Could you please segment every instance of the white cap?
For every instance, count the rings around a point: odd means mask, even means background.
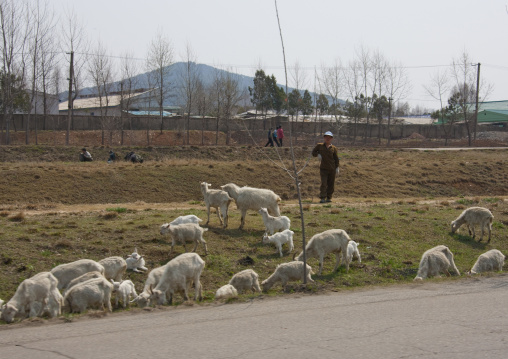
[[[328,131],[324,133],[324,136],[329,136],[333,137],[333,133],[330,131]]]

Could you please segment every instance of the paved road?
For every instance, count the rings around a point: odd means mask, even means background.
[[[508,274],[493,278],[467,279],[442,283],[423,283],[325,295],[258,299],[250,303],[190,307],[148,312],[117,314],[100,319],[80,320],[72,323],[50,324],[39,326],[3,326],[0,330],[0,358],[263,358],[475,358],[508,358]]]

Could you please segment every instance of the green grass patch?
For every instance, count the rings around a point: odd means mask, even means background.
[[[127,208],[121,207],[117,207],[113,208],[107,208],[106,211],[119,213],[123,213],[127,212]]]
[[[294,292],[310,292],[339,291],[368,286],[411,282],[415,276],[422,253],[432,247],[442,244],[448,246],[455,256],[455,262],[461,273],[469,270],[480,254],[492,248],[508,253],[508,206],[507,201],[495,201],[490,208],[495,217],[491,243],[473,241],[464,227],[454,234],[450,234],[450,223],[463,211],[455,206],[438,203],[421,205],[416,202],[407,200],[391,204],[362,203],[336,207],[306,205],[304,216],[306,240],[327,229],[338,228],[346,230],[352,240],[358,241],[362,262],[353,261],[348,274],[342,266],[334,273],[335,255],[326,256],[322,275],[314,275],[315,284],[303,288],[300,283],[291,283],[285,291],[277,284],[266,295],[271,296]],[[49,271],[56,265],[84,258],[99,260],[109,256],[127,256],[136,248],[145,259],[149,270],[164,264],[184,252],[183,245],[177,244],[170,256],[171,238],[159,234],[160,223],[187,214],[194,214],[206,220],[205,209],[189,209],[124,211],[120,217],[117,210],[104,211],[115,215],[114,220],[108,220],[94,212],[26,216],[20,223],[1,218],[3,251],[0,255],[0,298],[5,300],[11,297],[22,280],[42,271]],[[204,302],[212,302],[215,291],[230,280],[232,275],[249,267],[258,272],[260,281],[267,278],[279,264],[291,261],[294,254],[302,251],[302,232],[299,209],[285,205],[281,211],[291,219],[295,250],[289,254],[287,245],[283,246],[283,257],[279,256],[275,247],[261,243],[264,227],[261,216],[253,211],[249,212],[244,230],[239,230],[240,214],[234,207],[230,209],[229,227],[222,230],[216,216],[212,215],[204,238],[207,242],[209,254],[205,257],[203,246],[199,245],[196,250],[206,263],[202,276]],[[127,272],[123,278],[133,280],[138,292],[142,291],[148,273]],[[246,301],[260,295],[245,292],[236,301]],[[309,257],[308,264],[318,273],[318,259]],[[177,294],[174,303],[181,304],[183,299]],[[195,245],[188,243],[187,250],[191,251]],[[247,264],[246,257],[253,259],[253,264]],[[73,316],[65,315],[66,320],[72,321]],[[482,205],[488,201],[480,200]]]

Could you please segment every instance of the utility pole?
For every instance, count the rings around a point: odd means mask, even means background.
[[[391,128],[390,130],[391,116],[392,106],[391,104],[393,99],[390,96],[388,99],[389,103],[388,120],[388,139],[387,144],[390,145],[391,137]]]
[[[478,117],[478,113],[479,93],[479,88],[480,72],[480,68],[481,64],[479,63],[477,63],[477,75],[476,94],[476,102],[475,109],[474,128],[474,141],[476,141],[476,133]]]
[[[68,119],[66,135],[66,145],[69,145],[70,139],[69,140],[72,118],[73,100],[72,95],[73,75],[74,77],[73,71],[74,73],[73,64],[74,53],[72,50],[70,53],[70,63],[69,76],[68,81],[69,79],[68,101]]]

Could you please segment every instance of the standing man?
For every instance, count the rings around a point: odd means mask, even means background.
[[[271,147],[275,147],[274,146],[272,138],[272,129],[271,127],[268,131],[268,140],[264,147],[267,147],[269,144]]]
[[[273,137],[273,141],[277,147],[280,147],[280,145],[277,139],[277,126],[273,131],[272,135]]]
[[[321,186],[320,187],[320,203],[330,202],[334,192],[334,184],[335,178],[339,173],[339,160],[337,148],[331,144],[333,137],[332,132],[328,131],[324,135],[324,143],[318,143],[312,152],[312,156],[317,157],[321,160],[320,167]]]

